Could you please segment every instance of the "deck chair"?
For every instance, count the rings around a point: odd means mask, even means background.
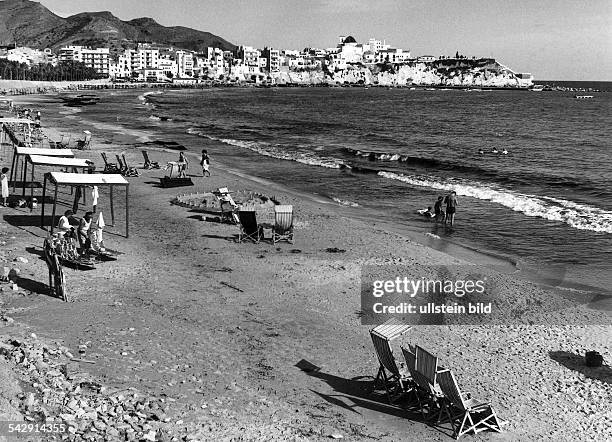
[[[439,384],[444,395],[445,408],[453,429],[454,437],[457,439],[461,436],[471,431],[475,434],[488,429],[501,433],[500,423],[495,411],[490,403],[481,401],[474,398],[470,398],[468,393],[462,393],[451,370],[443,370],[438,373],[438,378]]]
[[[238,240],[238,242],[242,242],[248,239],[258,244],[263,237],[263,228],[259,226],[256,220],[256,211],[239,211],[238,215],[240,223],[240,228],[241,228]]]
[[[273,243],[275,244],[280,241],[286,241],[290,243],[294,243],[293,222],[293,206],[289,205],[278,205],[274,207],[275,213],[275,223],[272,231]]]
[[[440,402],[443,396],[437,381],[437,374],[441,369],[438,365],[438,358],[421,347],[417,345],[415,348],[416,364],[416,377],[415,381],[426,394],[426,398],[429,406],[429,417],[433,418],[434,411],[437,407],[438,412],[437,419],[438,423],[441,417],[442,409]]]
[[[222,221],[227,222],[233,224],[239,224],[240,220],[236,214],[235,207],[228,201],[221,201],[220,207],[221,209],[221,215]]]
[[[109,162],[107,156],[105,152],[101,152],[101,155],[104,161],[105,165],[105,167],[103,173],[111,173],[113,174],[120,173],[120,168],[116,165],[118,164]]]
[[[147,169],[160,169],[160,166],[158,162],[154,162],[149,159],[148,152],[143,150],[142,152],[144,159],[144,168]]]
[[[85,137],[82,139],[76,140],[76,148],[80,150],[85,150],[90,148],[90,144],[92,136],[91,132],[86,130],[85,132],[84,130]]]
[[[405,325],[401,331],[394,333],[389,333],[387,325],[391,321],[386,321],[388,322],[370,330],[370,334],[379,364],[379,368],[374,383],[374,389],[380,383],[382,383],[386,393],[388,401],[392,404],[406,389],[408,378],[401,373],[397,365],[390,345],[390,341],[404,333],[411,328]]]
[[[128,166],[125,156],[125,154],[122,154],[122,157],[124,169],[124,176],[129,177],[137,177],[140,175],[139,174],[138,170],[134,167]]]

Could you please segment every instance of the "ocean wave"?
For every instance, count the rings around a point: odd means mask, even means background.
[[[288,152],[284,150],[282,146],[276,146],[268,143],[234,139],[228,138],[219,138],[212,136],[193,128],[189,128],[186,133],[206,138],[212,141],[217,141],[229,145],[246,149],[267,157],[297,162],[303,164],[328,168],[335,169],[339,169],[349,167],[340,160],[329,157],[321,157],[308,152]]]
[[[332,200],[336,202],[341,205],[349,207],[359,207],[359,204],[347,200],[339,199],[341,198],[332,197]]]
[[[459,183],[443,181],[432,177],[407,175],[381,171],[377,175],[421,187],[426,187],[446,191],[455,190],[458,195],[471,197],[496,203],[531,217],[538,217],[567,224],[571,227],[581,230],[587,230],[602,233],[612,233],[612,212],[602,209],[566,200],[551,197],[523,194],[500,188],[476,182],[467,182]]]

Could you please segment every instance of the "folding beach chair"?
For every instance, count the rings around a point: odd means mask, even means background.
[[[263,238],[263,228],[259,226],[256,220],[256,211],[239,211],[238,215],[240,223],[240,228],[241,228],[238,241],[242,242],[247,239],[257,243]]]
[[[160,166],[158,162],[154,162],[149,159],[148,152],[143,150],[142,152],[144,159],[144,168],[147,169],[160,169]]]
[[[92,136],[91,132],[86,130],[85,132],[84,130],[85,137],[82,139],[76,140],[76,148],[80,150],[85,150],[90,148],[90,144]]]
[[[107,156],[105,152],[101,152],[101,155],[104,161],[105,165],[105,167],[103,173],[111,173],[113,174],[120,173],[120,168],[116,165],[118,164],[109,162]]]
[[[477,433],[489,429],[497,432],[501,432],[500,424],[495,411],[490,403],[480,401],[474,398],[470,398],[468,393],[462,393],[451,370],[443,370],[438,373],[438,378],[439,384],[444,395],[445,410],[453,428],[454,436],[457,439],[461,436],[471,431]]]
[[[292,243],[294,242],[293,221],[293,206],[289,205],[278,205],[274,207],[275,213],[275,222],[272,233],[273,244],[283,240]]]
[[[127,177],[137,177],[140,175],[139,174],[138,170],[134,167],[128,166],[126,159],[124,154],[122,154],[122,157],[124,169],[123,175]]]
[[[221,201],[220,207],[221,209],[221,213],[222,221],[227,222],[233,224],[239,224],[240,222],[234,206],[228,201]]]
[[[442,394],[437,379],[437,374],[441,369],[438,365],[438,358],[421,347],[417,345],[415,348],[416,364],[416,374],[415,381],[426,394],[425,397],[429,405],[429,416],[433,418],[434,408],[438,410],[437,420],[440,421],[442,409],[440,402],[442,398]],[[422,407],[422,412],[424,412]]]
[[[390,345],[390,341],[400,336],[412,328],[393,318],[369,331],[379,363],[379,368],[374,383],[374,389],[381,382],[385,390],[389,403],[393,403],[397,396],[403,394],[406,389],[405,384],[409,379],[401,373],[397,365]]]

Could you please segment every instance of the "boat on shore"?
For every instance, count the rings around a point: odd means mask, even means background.
[[[97,104],[100,100],[100,96],[93,94],[82,94],[76,96],[62,97],[62,98],[66,104],[72,106],[77,106],[90,105]]]

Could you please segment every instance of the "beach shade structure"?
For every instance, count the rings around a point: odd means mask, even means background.
[[[120,169],[117,163],[109,162],[107,156],[105,152],[101,152],[101,157],[102,157],[105,164],[105,167],[103,173],[117,174],[120,173]]]
[[[23,190],[22,195],[25,196],[26,190],[26,181],[27,177],[28,163],[31,165],[31,178],[30,182],[31,198],[33,198],[33,189],[35,166],[44,166],[65,168],[67,170],[71,169],[74,174],[80,169],[84,173],[92,173],[96,167],[91,160],[84,159],[68,158],[40,155],[26,155],[24,163],[22,180]]]
[[[151,161],[150,159],[147,151],[143,150],[142,152],[144,159],[144,168],[147,169],[159,169],[160,167],[159,163],[154,161]]]
[[[13,145],[18,145],[25,146],[26,144],[31,142],[33,120],[25,118],[0,118],[0,124],[3,130],[3,133],[6,133]]]
[[[405,390],[405,382],[409,379],[401,373],[398,367],[390,345],[390,342],[402,335],[412,328],[394,317],[384,323],[370,330],[370,334],[379,364],[379,368],[374,381],[374,389],[381,383],[385,390],[389,403],[393,403]]]
[[[469,432],[476,434],[482,431],[489,430],[501,432],[500,422],[495,411],[490,403],[469,397],[469,393],[462,393],[451,370],[443,370],[438,373],[439,384],[444,395],[445,410],[452,426],[455,439]]]
[[[76,148],[80,150],[83,150],[90,149],[90,145],[92,137],[92,135],[90,131],[86,130],[84,132],[83,130],[84,136],[84,138],[76,140]]]
[[[27,156],[31,155],[35,155],[60,158],[74,158],[74,153],[69,149],[30,148],[32,147],[15,146],[14,149],[9,181],[13,181],[13,192],[15,192],[16,184],[16,178],[19,176],[17,170],[19,167],[19,160],[22,159],[22,166],[21,175],[24,176],[24,170]]]
[[[293,205],[278,205],[274,207],[275,217],[275,222],[272,231],[273,243],[275,244],[280,241],[286,241],[290,243],[294,243],[293,212]]]
[[[44,177],[43,188],[41,218],[41,228],[44,228],[45,212],[45,198],[48,186],[54,185],[52,216],[50,230],[52,235],[55,225],[55,220],[58,191],[59,186],[66,186],[79,189],[86,186],[109,187],[110,193],[111,226],[115,223],[113,194],[115,186],[125,188],[125,236],[129,238],[129,182],[122,176],[118,174],[81,174],[57,172],[47,172]]]
[[[263,236],[263,228],[257,223],[255,211],[242,211],[242,210],[238,212],[238,216],[240,223],[240,231],[239,235],[238,242],[244,242],[245,240],[249,240],[255,243],[259,243]]]

